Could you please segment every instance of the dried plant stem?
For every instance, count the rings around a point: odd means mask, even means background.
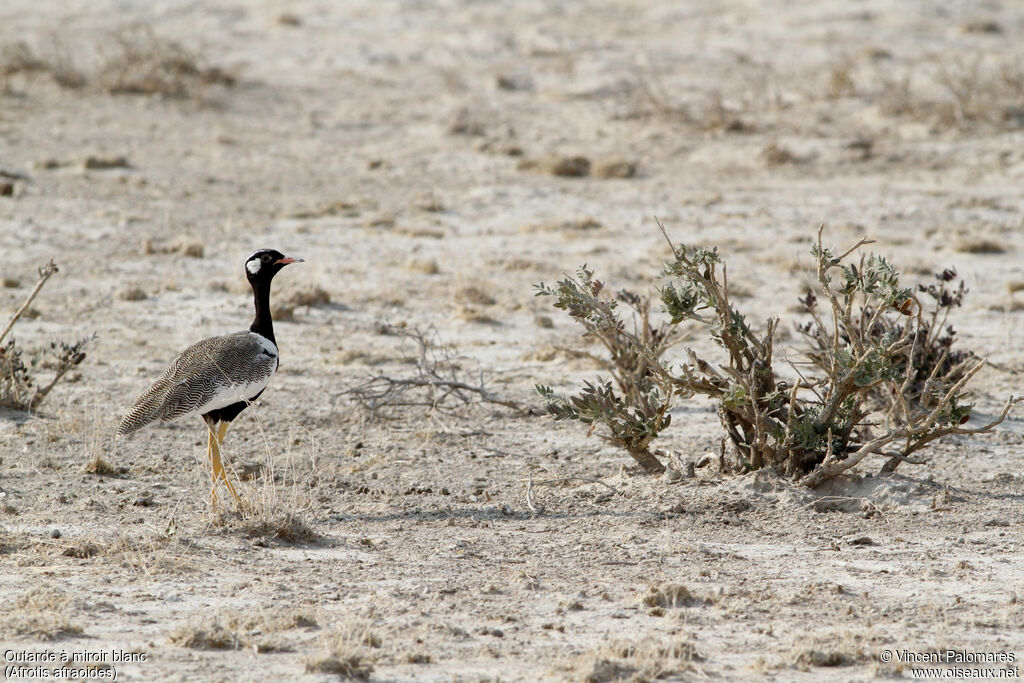
[[[49,279],[60,270],[51,259],[46,264],[38,269],[39,278],[34,287],[24,302],[11,317],[3,331],[0,335],[0,344],[4,339],[13,327],[19,318],[24,314],[36,297],[39,292]]]

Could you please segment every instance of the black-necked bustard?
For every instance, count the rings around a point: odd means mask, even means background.
[[[127,435],[156,420],[169,421],[194,413],[201,415],[208,428],[208,456],[212,464],[212,502],[216,504],[218,479],[222,479],[237,503],[241,503],[238,494],[228,479],[221,463],[220,448],[230,422],[264,391],[278,367],[279,359],[269,302],[272,278],[286,265],[304,260],[286,257],[276,250],[262,249],[252,254],[245,263],[246,276],[254,292],[255,316],[248,330],[202,340],[184,350],[153,385],[136,400],[124,415],[117,430],[117,436]]]

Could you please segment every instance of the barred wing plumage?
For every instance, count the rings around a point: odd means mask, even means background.
[[[169,421],[194,412],[201,414],[245,400],[251,400],[265,389],[278,366],[278,350],[269,339],[249,330],[233,334],[207,338],[185,349],[156,382],[134,402],[122,419],[117,431],[117,435],[126,435],[156,420]]]

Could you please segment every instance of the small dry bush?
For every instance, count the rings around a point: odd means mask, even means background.
[[[667,640],[645,638],[638,641],[616,640],[583,655],[577,660],[573,668],[580,672],[580,679],[586,683],[610,683],[614,681],[645,681],[661,679],[676,679],[700,673],[695,664],[703,660],[692,641],[680,638]]]
[[[488,386],[488,380],[476,361],[458,354],[453,346],[443,342],[435,330],[425,330],[385,324],[380,327],[383,334],[399,337],[402,341],[415,347],[415,367],[411,376],[397,377],[381,373],[372,376],[344,393],[355,400],[366,413],[376,418],[386,418],[397,414],[400,409],[417,406],[443,414],[456,415],[468,406],[483,403],[501,405],[521,413],[530,413],[530,408],[521,403],[493,393]],[[470,365],[476,365],[475,370],[466,369]]]
[[[1019,56],[994,58],[952,59],[937,58],[916,63],[897,75],[887,74],[881,78],[880,106],[884,114],[927,122],[939,128],[961,130],[982,126],[1000,129],[1024,127],[1024,63]]]
[[[243,641],[237,632],[229,628],[216,619],[203,619],[184,624],[171,631],[168,635],[168,640],[171,644],[191,649],[214,650],[233,650],[243,648]]]
[[[661,298],[670,327],[689,322],[703,328],[724,352],[724,362],[708,362],[687,348],[687,360],[675,364],[663,360],[662,336],[652,337],[627,327],[617,311],[619,300],[603,295],[603,285],[585,268],[552,286],[538,285],[537,295],[554,297],[555,305],[584,327],[588,336],[617,340],[612,348],[630,350],[634,356],[612,353],[613,381],[586,382],[578,394],[566,397],[541,384],[537,388],[554,418],[604,426],[606,439],[625,448],[647,472],[663,470],[649,443],[668,425],[673,401],[701,394],[716,402],[719,419],[733,448],[732,468],[741,472],[769,467],[813,487],[875,455],[885,457],[884,471],[892,471],[902,462],[921,463],[912,455],[933,441],[950,435],[986,433],[1002,422],[1017,399],[1011,397],[994,420],[976,429],[964,426],[972,414],[965,386],[985,364],[970,352],[954,349],[955,331],[945,323],[949,311],[961,304],[965,289],[950,286],[956,272],[949,270],[937,275],[938,282],[915,290],[903,286],[895,268],[881,256],[857,254],[869,241],[863,239],[839,255],[823,245],[821,229],[811,251],[817,262],[817,284],[801,301],[811,319],[799,328],[808,343],[805,362],[791,365],[796,381],[783,380],[773,354],[779,317],[770,316],[758,332],[736,308],[729,293],[727,272],[716,248],[671,247],[673,256],[662,272]]]
[[[38,270],[39,278],[34,288],[0,333],[0,408],[27,411],[35,411],[56,385],[71,370],[80,364],[87,357],[84,350],[96,335],[83,338],[74,343],[57,340],[53,341],[48,348],[32,350],[26,355],[13,336],[4,344],[4,340],[13,329],[19,318],[24,314],[47,281],[59,271],[52,260]],[[40,383],[37,378],[39,370],[51,367],[53,374],[46,383]]]
[[[360,617],[353,617],[349,623],[334,627],[322,635],[319,641],[320,652],[306,660],[306,672],[311,673],[321,673],[334,674],[342,677],[363,680],[368,679],[374,670],[374,657],[369,647],[379,647],[380,641],[371,633],[369,621]]]
[[[276,466],[271,447],[254,413],[249,411],[264,437],[265,461],[258,474],[250,484],[238,489],[243,503],[237,514],[219,511],[214,522],[228,532],[240,534],[254,540],[259,545],[276,544],[309,544],[321,540],[321,536],[306,522],[306,518],[314,506],[309,490],[310,483],[315,476],[315,449],[309,453],[314,465],[308,473],[300,473],[294,452],[285,453],[287,463],[283,469]]]
[[[284,637],[285,633],[297,629],[315,629],[319,627],[316,618],[305,611],[292,608],[250,611],[239,614],[206,617],[190,621],[175,628],[168,635],[168,641],[175,645],[192,649],[223,650],[251,648],[260,653],[293,651],[293,647]]]
[[[176,533],[161,532],[142,535],[135,537],[121,532],[107,539],[94,534],[45,544],[53,546],[55,551],[65,557],[106,562],[132,573],[146,576],[183,574],[197,570],[195,564],[188,557],[188,552],[193,550],[192,544],[178,537]]]
[[[218,67],[206,65],[199,54],[185,48],[180,43],[158,36],[148,25],[135,25],[113,33],[107,41],[114,46],[113,54],[105,61],[96,77],[102,89],[113,94],[161,95],[168,97],[182,97],[197,96],[212,85],[231,86],[235,84],[235,77]]]
[[[0,47],[0,85],[8,92],[15,77],[29,79],[48,74],[60,87],[77,89],[93,87],[102,92],[113,94],[154,95],[170,98],[201,98],[212,86],[229,87],[235,85],[236,77],[224,69],[208,64],[199,52],[186,48],[179,43],[159,35],[147,24],[134,24],[112,32],[92,46],[77,45],[74,54],[66,41],[61,36],[53,36],[47,50],[34,49],[24,42],[17,42]]]
[[[704,602],[695,596],[683,585],[671,583],[651,588],[643,599],[643,604],[648,607],[675,608],[689,606]]]
[[[64,591],[52,586],[38,586],[23,593],[9,601],[0,615],[0,638],[29,637],[44,640],[54,640],[65,637],[74,637],[82,635],[82,628],[70,622],[73,609],[72,602]]]

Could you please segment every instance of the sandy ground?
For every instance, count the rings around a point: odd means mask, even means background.
[[[5,650],[103,655],[91,671],[125,680],[331,680],[330,663],[379,680],[482,681],[677,679],[859,680],[911,676],[909,665],[880,661],[882,651],[1024,652],[1024,522],[1020,467],[1024,428],[1018,413],[994,434],[939,444],[927,464],[809,491],[772,475],[722,476],[709,466],[678,483],[640,475],[625,455],[580,429],[486,403],[434,414],[407,406],[371,416],[343,393],[374,373],[410,376],[416,351],[385,324],[432,330],[503,398],[535,403],[535,381],[567,389],[596,369],[557,350],[579,344],[579,331],[532,295],[532,285],[588,262],[612,285],[644,290],[665,254],[653,216],[679,241],[720,245],[742,305],[755,321],[777,311],[790,331],[810,263],[808,244],[820,222],[836,245],[867,235],[912,279],[954,264],[972,291],[955,321],[964,343],[992,361],[977,382],[979,420],[1020,386],[1024,269],[1021,265],[1024,167],[1024,9],[1014,3],[842,2],[251,2],[5,2],[0,6],[0,46],[23,42],[50,66],[32,73],[10,68],[0,98],[0,161],[13,195],[0,197],[1,311],[14,311],[33,285],[34,268],[52,256],[62,268],[15,331],[23,346],[98,333],[86,360],[35,415],[0,414],[0,638]],[[256,515],[210,511],[202,423],[194,418],[113,440],[119,414],[182,348],[203,336],[242,329],[252,313],[241,263],[264,245],[307,258],[275,281],[275,300],[294,309],[276,324],[282,368],[260,403],[236,422],[225,447]],[[183,97],[116,93],[119,36],[143,26],[238,80],[186,74]],[[709,404],[682,404],[660,446],[683,464],[716,450],[720,432]],[[579,178],[552,175],[544,164],[553,156],[586,156],[594,172]],[[614,162],[636,165],[633,177],[600,177]],[[53,73],[80,74],[79,88],[59,86]],[[114,471],[88,473],[99,457]],[[114,663],[113,650],[139,661]]]

